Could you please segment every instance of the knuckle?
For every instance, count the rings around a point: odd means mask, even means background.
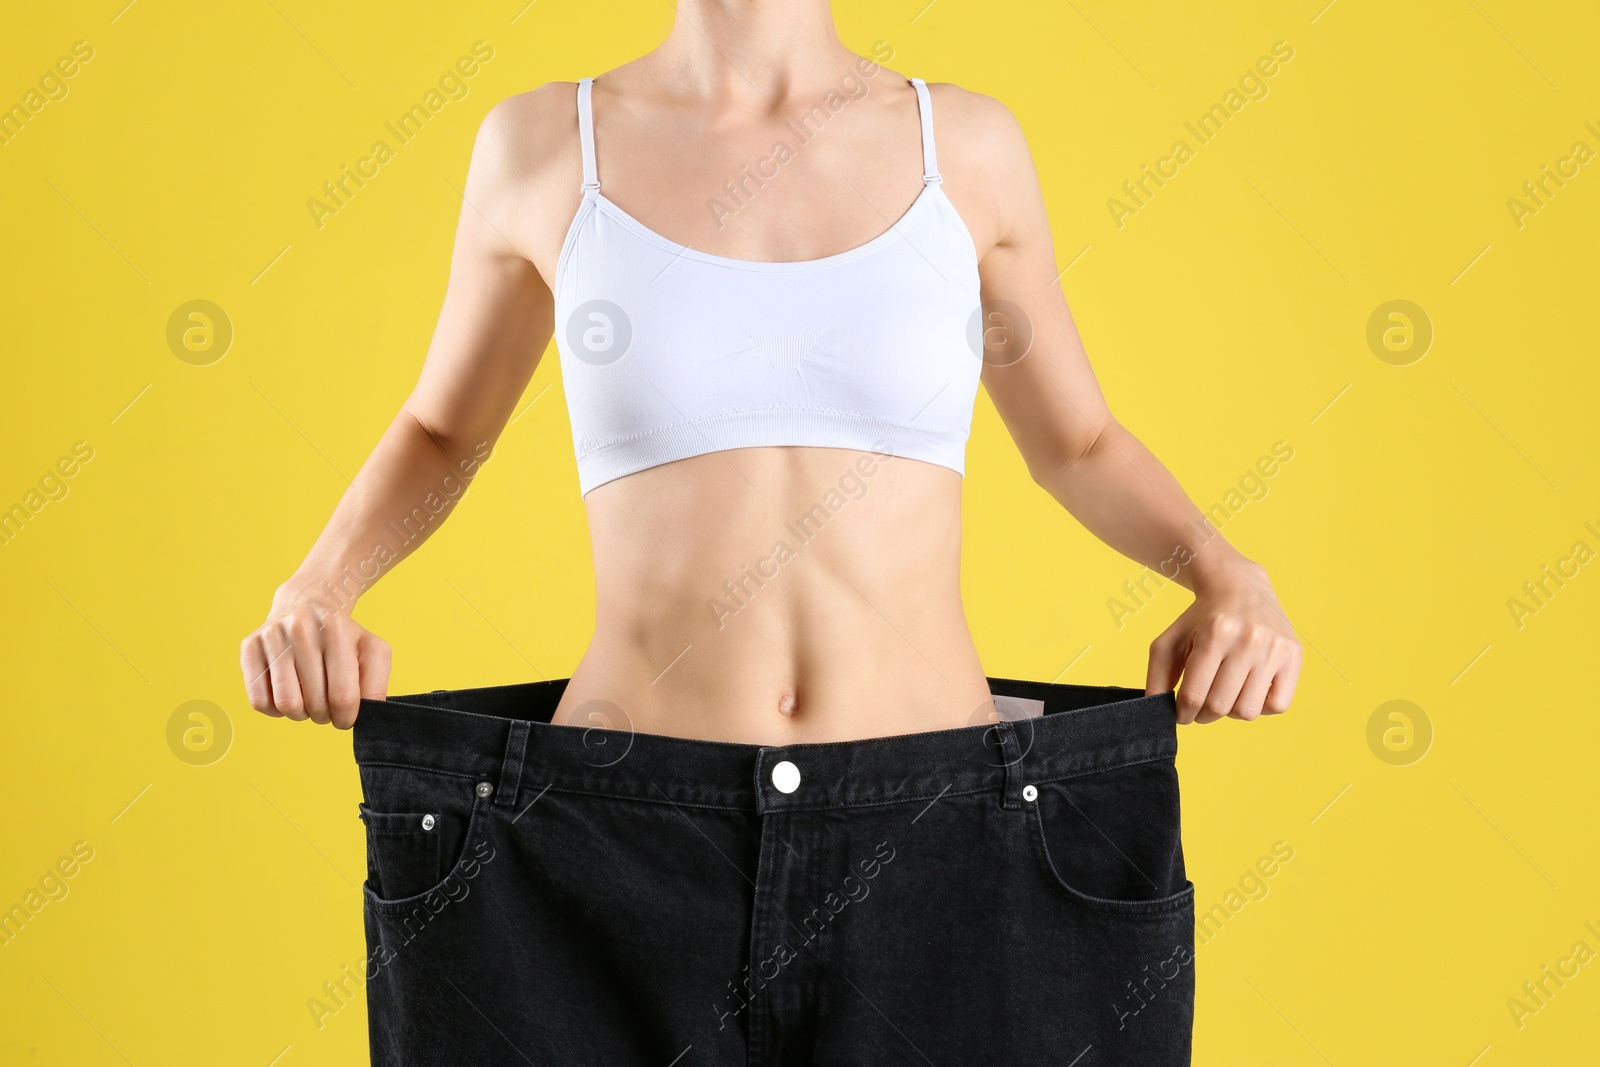
[[[1244,623],[1237,616],[1227,613],[1219,613],[1208,618],[1206,625],[1206,632],[1211,636],[1225,639],[1237,637],[1241,632]]]
[[[345,681],[338,684],[330,686],[328,695],[330,705],[335,711],[349,713],[359,706],[360,693],[358,688]]]

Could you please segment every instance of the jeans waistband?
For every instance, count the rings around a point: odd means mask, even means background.
[[[945,796],[999,789],[1005,807],[1019,807],[1025,786],[1177,755],[1175,695],[1115,686],[1091,686],[988,677],[991,694],[1043,701],[1043,715],[950,729],[848,741],[769,746],[685,738],[595,727],[551,725],[550,719],[570,678],[362,700],[352,738],[357,764],[413,767],[470,777],[493,783],[495,804],[523,808],[546,789],[697,807],[766,812],[875,806],[933,800]]]

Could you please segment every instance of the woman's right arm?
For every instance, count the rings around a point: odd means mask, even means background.
[[[500,103],[486,115],[477,136],[467,176],[445,298],[417,385],[343,496],[303,562],[276,591],[266,620],[242,640],[241,660],[250,706],[266,714],[351,728],[362,699],[386,696],[390,665],[390,647],[353,620],[351,613],[360,595],[429,536],[448,515],[502,431],[535,370],[552,334],[553,303],[550,290],[528,257],[530,179],[546,165],[528,160],[539,122],[529,122],[555,85]]]

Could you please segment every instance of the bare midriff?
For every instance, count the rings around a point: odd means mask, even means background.
[[[974,725],[992,720],[989,689],[965,619],[960,592],[960,475],[948,468],[904,457],[822,447],[750,447],[712,453],[651,468],[597,487],[584,498],[593,546],[597,599],[595,632],[556,710],[553,723],[773,746],[866,738]]]

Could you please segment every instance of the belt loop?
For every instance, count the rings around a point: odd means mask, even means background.
[[[995,724],[1002,771],[1002,808],[1021,809],[1021,792],[1023,784],[1022,749],[1017,733],[1017,726],[1012,722],[1003,720]]]
[[[495,803],[501,806],[516,807],[527,742],[531,731],[531,722],[520,720],[511,720],[500,779],[494,794]]]

